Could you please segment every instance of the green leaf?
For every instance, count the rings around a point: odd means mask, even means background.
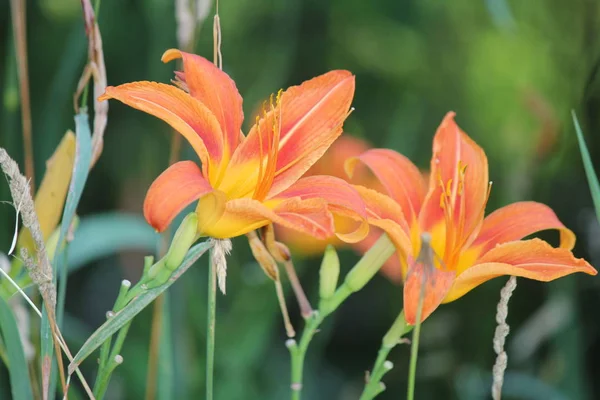
[[[176,269],[166,283],[158,287],[144,291],[143,293],[133,299],[130,303],[108,320],[93,333],[74,357],[73,361],[69,366],[69,373],[72,373],[79,364],[101,345],[112,335],[132,319],[170,286],[198,260],[213,244],[207,241],[196,245],[190,249],[181,265]]]
[[[160,237],[146,222],[141,216],[114,212],[116,213],[107,213],[81,218],[81,220],[74,239],[69,246],[69,255],[68,264],[70,273],[96,260],[119,252],[123,250],[134,249],[144,250],[151,253],[155,253],[159,243]]]
[[[10,307],[4,298],[0,297],[0,327],[6,347],[9,364],[8,368],[10,377],[12,398],[15,400],[32,399],[33,397],[30,384],[30,380],[27,363],[25,357],[24,351],[18,329],[16,320]]]
[[[574,110],[572,110],[572,115],[578,140],[583,163],[595,208],[598,221],[600,221],[600,185],[588,150],[576,115]]]
[[[87,112],[83,107],[75,117],[76,137],[75,159],[72,176],[60,226],[59,238],[53,262],[54,280],[56,284],[58,272],[61,272],[61,285],[58,295],[58,301],[56,307],[57,324],[60,325],[64,307],[64,301],[66,290],[66,281],[67,271],[66,264],[62,269],[58,263],[64,259],[60,250],[72,222],[87,179],[91,162],[91,136]],[[53,364],[53,338],[45,306],[41,325],[41,350],[43,381],[50,383],[49,392],[51,398],[55,392],[56,381],[54,377]],[[49,381],[47,375],[49,373]]]

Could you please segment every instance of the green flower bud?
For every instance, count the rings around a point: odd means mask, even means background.
[[[320,270],[320,283],[319,290],[321,300],[328,300],[335,292],[337,286],[340,270],[340,262],[335,248],[330,244],[325,250]]]
[[[354,292],[359,290],[378,272],[381,267],[395,251],[395,247],[386,234],[383,234],[377,241],[363,256],[348,274],[345,279],[345,285]]]
[[[192,212],[185,217],[174,236],[170,247],[164,258],[165,266],[168,270],[173,271],[180,266],[183,261],[185,256],[190,248],[196,240],[197,236],[198,217],[196,213]]]

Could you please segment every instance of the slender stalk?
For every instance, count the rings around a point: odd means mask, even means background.
[[[145,399],[150,400],[154,399],[156,395],[157,383],[156,379],[158,371],[158,361],[160,346],[160,340],[162,332],[163,316],[163,310],[165,301],[164,294],[162,294],[156,298],[153,308],[153,311],[151,333],[148,361],[148,367],[146,381],[146,394]]]
[[[299,343],[298,345],[295,340],[291,339],[285,343],[290,351],[291,357],[291,400],[300,400],[303,387],[303,369],[306,353],[310,342],[324,318],[317,310],[306,320],[306,325]]]
[[[207,341],[206,364],[206,400],[213,400],[214,362],[215,339],[216,311],[217,276],[216,267],[212,261],[212,257],[210,257],[209,268],[208,295],[207,329]]]
[[[382,340],[382,344],[378,353],[374,366],[359,400],[370,400],[374,398],[379,394],[385,390],[385,385],[381,381],[386,372],[392,369],[393,365],[387,358],[390,352],[400,341],[403,336],[412,330],[412,326],[408,325],[404,316],[404,312],[401,312],[396,319]]]
[[[109,385],[112,374],[115,368],[123,362],[123,357],[119,354],[121,350],[128,332],[131,322],[131,321],[122,327],[118,334],[108,360],[100,375],[99,375],[94,388],[94,395],[97,400],[99,400],[103,398]]]
[[[372,399],[385,390],[385,387],[381,381],[385,373],[390,370],[393,366],[387,359],[388,356],[393,347],[388,347],[382,346],[378,352],[378,356],[375,362],[373,369],[368,378],[368,382],[359,400],[368,400]]]
[[[22,122],[23,138],[25,161],[25,174],[31,181],[31,190],[35,193],[34,159],[32,137],[32,127],[29,86],[28,71],[27,49],[26,28],[26,2],[23,0],[11,0],[11,13],[17,58]]]
[[[416,370],[418,355],[418,351],[420,334],[421,322],[421,318],[423,302],[423,294],[421,296],[418,307],[416,318],[416,323],[414,328],[414,332],[412,338],[408,380],[407,400],[414,400],[415,387],[416,375]]]

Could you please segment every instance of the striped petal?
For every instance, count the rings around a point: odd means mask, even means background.
[[[183,161],[172,165],[159,176],[152,184],[147,193],[143,206],[145,218],[150,225],[160,232],[164,231],[179,212],[194,201],[207,194],[213,190],[210,184],[205,180],[199,167],[193,161]]]
[[[365,204],[367,212],[369,224],[379,228],[386,232],[394,244],[398,252],[398,255],[403,263],[403,274],[405,274],[406,264],[406,260],[413,255],[413,246],[411,240],[411,230],[408,224],[404,218],[402,210],[399,205],[387,196],[374,190],[357,185],[352,186],[358,191]]]
[[[352,176],[358,162],[362,162],[374,173],[386,190],[388,195],[400,205],[403,211],[405,216],[409,222],[417,218],[420,209],[426,193],[426,186],[422,175],[418,168],[406,157],[392,150],[384,149],[373,149],[365,152],[357,157],[348,159],[345,166],[349,176]]]
[[[363,221],[353,231],[347,232],[337,232],[338,236],[343,240],[350,243],[357,242],[364,239],[368,232],[367,214],[364,202],[358,192],[350,185],[345,181],[339,178],[328,176],[309,176],[299,180],[290,187],[276,196],[273,200],[280,199],[285,199],[297,197],[303,200],[316,198],[326,200],[329,210],[336,215],[343,217],[348,217]]]
[[[184,91],[173,86],[152,82],[134,82],[115,87],[109,86],[104,94],[98,99],[103,100],[112,98],[120,101],[128,105],[157,117],[161,119],[170,125],[187,139],[198,155],[202,163],[203,171],[207,172],[211,168],[215,167],[220,163],[223,152],[223,141],[221,129],[218,120],[208,108]]]
[[[348,114],[354,91],[354,76],[347,71],[332,71],[297,86],[291,87],[283,93],[276,108],[268,113],[253,127],[248,135],[235,152],[228,172],[229,176],[239,176],[238,171],[245,171],[243,182],[233,180],[224,182],[223,190],[228,192],[243,185],[243,189],[237,189],[239,193],[246,192],[257,184],[261,161],[265,164],[272,139],[266,135],[275,135],[273,129],[279,129],[278,152],[274,168],[274,174],[268,197],[273,197],[287,188],[304,174],[324,153],[333,142],[342,132],[342,125]],[[277,123],[273,121],[274,114],[278,119]]]
[[[326,202],[319,199],[302,200],[298,198],[291,198],[280,202],[272,207],[253,199],[244,198],[227,201],[219,218],[213,218],[214,210],[210,207],[205,207],[200,200],[198,207],[199,221],[210,219],[213,223],[204,223],[202,233],[205,235],[217,238],[230,238],[242,235],[268,224],[273,223],[295,230],[299,231],[320,239],[324,239],[334,234],[333,219],[327,208]]]
[[[219,122],[224,136],[224,158],[228,159],[236,148],[239,142],[241,127],[243,119],[242,98],[238,91],[234,81],[225,73],[208,60],[198,55],[183,52],[176,49],[169,49],[162,56],[162,62],[168,62],[178,58],[183,58],[184,79],[190,94],[204,104],[215,116]]]
[[[407,323],[413,325],[416,323],[420,305],[421,307],[421,322],[427,318],[442,302],[451,288],[455,278],[455,273],[452,271],[443,271],[433,266],[426,265],[420,262],[415,262],[409,269],[404,286],[404,310]]]
[[[489,251],[478,260],[477,264],[467,269],[458,276],[450,292],[443,302],[448,302],[456,300],[477,286],[493,278],[503,275],[510,275],[548,282],[576,272],[581,272],[596,276],[597,272],[586,260],[575,258],[569,250],[562,248],[554,248],[544,241],[539,239],[533,239],[524,241],[517,241],[501,244]]]
[[[420,214],[420,223],[423,230],[428,231],[445,218],[445,213],[440,200],[445,191],[452,200],[451,209],[452,221],[448,221],[459,236],[455,242],[465,242],[472,233],[476,232],[483,220],[484,212],[488,191],[488,165],[487,158],[483,150],[469,137],[460,129],[454,120],[454,113],[450,112],[445,117],[435,135],[433,145],[433,156],[431,162],[431,176],[429,184],[429,191]]]
[[[560,247],[570,250],[574,247],[575,241],[575,237],[574,233],[563,225],[559,220],[555,213],[547,206],[543,204],[535,202],[517,202],[501,208],[495,211],[486,217],[484,221],[480,232],[477,238],[473,243],[473,247],[482,246],[481,252],[484,253],[498,245],[507,242],[520,240],[527,236],[543,230],[556,229],[560,231]]]

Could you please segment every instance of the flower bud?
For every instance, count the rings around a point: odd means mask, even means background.
[[[186,216],[177,230],[173,238],[170,248],[164,258],[165,262],[165,266],[168,270],[173,271],[179,267],[183,261],[185,256],[190,248],[196,240],[198,221],[197,213],[193,212]]]
[[[340,270],[340,262],[336,250],[332,245],[328,245],[325,251],[321,265],[320,272],[320,281],[319,292],[321,300],[328,300],[335,292],[337,286]]]
[[[345,279],[345,285],[354,292],[359,290],[378,272],[381,267],[395,251],[395,247],[386,234],[383,234],[377,241],[363,256],[347,275]]]

